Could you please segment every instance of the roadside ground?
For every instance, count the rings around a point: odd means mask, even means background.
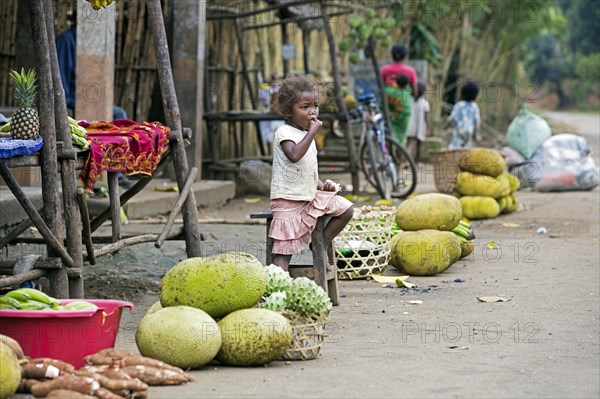
[[[587,192],[542,193],[526,191],[516,192],[521,207],[518,212],[474,223],[477,245],[473,255],[458,262],[445,272],[431,277],[412,277],[408,280],[419,286],[418,290],[390,288],[371,280],[340,281],[341,303],[332,310],[327,329],[328,335],[318,359],[304,362],[276,361],[264,367],[250,368],[224,367],[215,362],[191,373],[196,381],[180,386],[150,388],[149,398],[249,397],[327,397],[331,398],[394,397],[568,397],[597,398],[600,394],[600,196],[597,188]],[[149,244],[126,248],[110,258],[101,258],[98,265],[85,268],[86,297],[129,298],[136,306],[132,312],[125,309],[116,346],[136,352],[135,330],[146,309],[158,299],[160,277],[186,255],[182,242],[167,242],[160,250]],[[207,235],[202,247],[207,255],[225,251],[251,252],[264,262],[264,224],[201,224],[200,231]],[[600,124],[598,115],[552,113],[546,116],[565,122],[587,138],[598,165]],[[268,208],[268,198],[262,197],[260,203],[248,204],[240,197],[222,206],[202,209],[199,217],[244,221],[249,213]],[[423,173],[418,192],[433,192],[433,174]],[[158,231],[160,225],[132,223],[124,227],[133,231]],[[509,302],[483,303],[475,299],[482,296],[499,296],[507,298]],[[392,268],[384,274],[397,274]],[[546,234],[537,233],[542,226]]]

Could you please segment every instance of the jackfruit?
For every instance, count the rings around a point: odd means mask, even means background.
[[[458,164],[459,168],[463,171],[471,172],[472,173],[494,177],[498,177],[505,171],[506,167],[504,159],[500,153],[493,149],[477,147],[469,148],[468,152],[459,159]]]
[[[5,399],[11,397],[18,389],[21,379],[21,371],[18,359],[16,354],[8,345],[3,342],[0,342],[0,398]]]
[[[460,172],[457,177],[456,182],[456,190],[465,196],[483,196],[496,198],[500,198],[506,195],[510,194],[510,184],[507,177],[502,175],[498,177],[493,177],[485,175],[475,174],[468,172]]]
[[[291,345],[293,337],[293,330],[288,319],[278,313],[265,309],[253,308],[239,310],[231,313],[218,322],[222,337],[222,343],[216,359],[225,365],[240,366],[258,366],[266,364],[281,357]]]
[[[395,241],[392,251],[393,266],[404,273],[417,276],[425,276],[434,275],[447,269],[451,264],[451,256],[447,246],[437,238],[437,232],[432,233],[432,230],[420,230],[422,231],[405,232]],[[453,253],[453,257],[457,256]]]
[[[462,210],[460,203],[456,197],[450,195],[438,193],[429,193],[416,196],[408,199],[403,202],[397,207],[396,216],[396,223],[401,230],[408,231],[414,231],[426,229],[432,229],[449,231],[457,226],[462,217]]]
[[[460,203],[461,203],[464,216],[469,219],[482,219],[493,218],[499,215],[500,211],[500,207],[498,203],[494,198],[486,196],[464,196],[459,199]]]
[[[136,332],[135,338],[138,349],[143,356],[153,358],[183,369],[198,368],[210,362],[217,354],[221,345],[221,332],[215,320],[202,310],[186,306],[174,306],[165,308],[143,317]]]
[[[508,180],[510,187],[510,192],[512,193],[519,190],[520,186],[520,181],[518,177],[508,172],[503,173],[503,174]]]
[[[264,294],[267,282],[267,274],[263,266],[254,256],[244,253],[225,253],[203,258],[198,257],[187,259],[177,264],[168,271],[161,281],[161,291],[160,302],[163,307],[182,305],[194,307],[204,311],[214,318],[220,318],[233,311],[255,306]]]

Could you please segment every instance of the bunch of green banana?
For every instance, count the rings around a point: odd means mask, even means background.
[[[61,303],[55,298],[49,296],[41,291],[31,288],[20,288],[9,292],[0,298],[0,309],[40,310],[58,309]]]
[[[68,116],[68,120],[71,136],[72,134],[72,143],[77,146],[86,151],[89,147],[89,144],[87,140],[87,130],[81,126],[79,126],[76,120]]]
[[[114,0],[87,0],[91,5],[94,10],[99,10],[99,9],[108,7]]]
[[[466,242],[475,238],[471,225],[471,224],[463,220],[461,220],[457,226],[452,230],[461,242],[462,243]]]

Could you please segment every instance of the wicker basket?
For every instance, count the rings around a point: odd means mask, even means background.
[[[292,343],[282,357],[284,360],[311,360],[316,358],[320,351],[325,336],[324,331],[329,310],[328,309],[318,313],[307,315],[301,314],[297,312],[285,310],[281,313],[289,320],[293,330],[293,338]]]
[[[390,249],[391,230],[395,209],[391,207],[378,207],[364,206],[355,210],[355,214],[343,231],[339,233],[334,242],[334,256],[338,271],[338,279],[355,279],[366,278],[374,274],[382,273],[387,267]]]
[[[438,191],[442,193],[449,194],[453,193],[456,181],[456,178],[460,172],[458,162],[461,157],[468,152],[468,149],[464,149],[460,149],[444,150],[434,151],[430,153],[431,161],[434,165],[435,186]]]

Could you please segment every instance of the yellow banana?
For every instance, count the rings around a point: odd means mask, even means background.
[[[3,125],[0,129],[0,133],[10,133],[10,124],[8,121],[7,123]]]

